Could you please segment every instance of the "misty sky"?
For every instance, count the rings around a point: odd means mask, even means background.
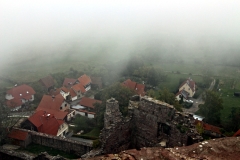
[[[174,0],[161,0],[155,1],[151,0],[140,2],[134,0],[122,1],[104,1],[70,0],[66,1],[60,0],[56,1],[46,0],[39,1],[13,0],[0,0],[0,53],[1,65],[3,60],[6,61],[16,60],[18,56],[25,57],[29,57],[44,54],[55,54],[65,49],[71,51],[72,47],[81,47],[77,50],[78,54],[84,54],[86,50],[81,52],[83,45],[92,46],[105,45],[104,51],[113,54],[123,54],[127,55],[132,49],[144,42],[147,45],[152,42],[161,46],[166,47],[165,52],[171,54],[179,49],[189,54],[194,54],[193,49],[200,46],[208,49],[217,48],[221,51],[235,50],[240,43],[240,1],[238,0]]]

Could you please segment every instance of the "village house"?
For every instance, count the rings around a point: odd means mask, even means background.
[[[77,79],[67,78],[66,78],[65,78],[62,86],[67,88],[71,88],[75,83],[76,85]]]
[[[68,132],[68,125],[64,120],[56,118],[55,115],[52,114],[48,112],[41,110],[39,110],[36,112],[31,116],[22,124],[22,128],[39,132],[51,135],[65,137],[65,136]]]
[[[37,111],[38,111],[42,110],[54,115],[57,119],[59,119],[67,121],[71,120],[75,115],[75,111],[70,109],[70,104],[67,102],[65,100],[62,95],[58,94],[57,96],[44,95],[39,105],[36,110]]]
[[[16,129],[12,129],[10,133],[9,132],[8,137],[13,145],[17,145],[25,148],[26,147],[31,143],[30,136],[28,133],[28,132]]]
[[[6,105],[12,110],[10,111],[15,111],[19,109],[24,105],[28,104],[28,103],[33,101],[34,99],[34,94],[36,93],[33,89],[33,88],[25,84],[22,85],[13,87],[12,89],[8,90],[6,95],[5,97],[7,101],[6,100]]]
[[[40,79],[39,82],[42,86],[44,90],[48,91],[48,92],[52,89],[54,89],[54,80],[52,76],[50,75],[46,77]]]
[[[194,81],[190,78],[189,78],[183,82],[180,86],[179,88],[179,92],[183,93],[181,91],[183,90],[187,92],[188,93],[188,97],[193,97],[195,93],[196,89],[196,85]]]
[[[80,101],[78,106],[75,106],[72,108],[76,110],[76,114],[81,114],[79,115],[85,116],[89,118],[95,118],[95,108],[94,104],[99,103],[100,103],[101,105],[102,101],[97,100],[86,97],[83,97]]]
[[[130,80],[131,79],[128,79],[122,83],[122,85],[132,90],[137,94],[141,96],[144,96],[145,94],[145,85],[143,84],[139,84],[135,82]]]
[[[86,92],[91,89],[91,81],[90,77],[85,74],[83,75],[78,78],[78,82],[82,85],[83,85],[83,86],[85,90],[85,92]]]

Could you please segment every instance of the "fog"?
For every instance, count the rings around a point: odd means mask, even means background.
[[[152,50],[166,58],[179,57],[177,58],[190,57],[221,58],[221,59],[238,56],[240,52],[240,1],[212,0],[197,0],[199,1],[188,0],[154,1],[152,0],[140,2],[134,0],[113,2],[113,1],[77,1],[72,0],[66,1],[61,0],[57,1],[41,1],[41,2],[21,0],[22,1],[8,0],[0,0],[0,68],[7,68],[7,65],[38,57],[45,57],[46,60],[67,56],[74,56],[79,58],[79,60],[88,59],[95,57],[113,59],[127,59],[132,54],[143,53],[148,49]]]

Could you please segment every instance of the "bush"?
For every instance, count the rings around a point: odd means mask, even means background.
[[[97,140],[93,140],[93,148],[96,148],[101,147],[101,141],[100,143],[99,139],[95,139]]]

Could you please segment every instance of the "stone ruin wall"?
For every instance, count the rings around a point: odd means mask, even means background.
[[[123,118],[123,117],[119,109],[118,101],[117,101],[113,98],[112,98],[106,102],[106,111],[104,115],[104,127],[101,132],[100,137],[101,140],[103,153],[117,153],[123,150],[129,149],[131,144],[131,118]]]
[[[171,147],[189,145],[200,141],[202,138],[195,130],[193,115],[181,113],[176,111],[174,107],[166,103],[145,96],[140,98],[135,96],[129,103],[129,116],[125,118],[121,117],[123,119],[120,121],[118,116],[116,117],[117,121],[109,126],[108,120],[114,121],[114,114],[118,115],[119,114],[114,112],[110,119],[108,116],[104,119],[107,124],[102,131],[100,138],[102,143],[102,147],[103,153],[117,153],[117,152],[132,148],[137,148],[157,146],[167,147]]]
[[[23,129],[18,129],[21,130],[28,132],[30,135],[31,142],[34,143],[49,147],[50,147],[61,150],[66,152],[75,154],[81,156],[84,154],[85,154],[91,150],[93,146],[87,143],[76,141],[70,139],[59,137],[49,135],[42,133],[37,132]]]

